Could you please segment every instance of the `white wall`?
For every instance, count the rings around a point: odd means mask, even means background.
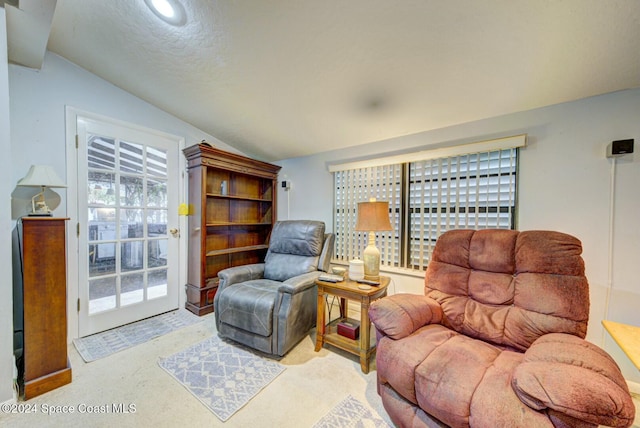
[[[307,157],[278,161],[282,168],[280,178],[285,176],[293,185],[287,196],[280,188],[278,218],[308,218],[322,220],[332,229],[333,183],[327,168],[328,164],[444,145],[453,145],[524,133],[528,134],[528,146],[520,151],[518,229],[546,229],[562,231],[578,237],[583,242],[583,251],[591,293],[591,314],[587,339],[607,349],[622,368],[626,378],[635,382],[640,381],[640,374],[604,331],[600,321],[605,318],[609,271],[609,244],[610,180],[613,162],[605,157],[606,146],[613,140],[635,138],[635,154],[616,161],[612,276],[613,280],[607,319],[640,326],[640,153],[640,88],[510,115],[498,117]],[[422,278],[393,274],[396,292],[422,293]]]
[[[0,196],[5,202],[0,205],[0,242],[6,243],[0,247],[0,380],[0,403],[13,398],[12,380],[13,376],[13,324],[11,248],[11,230],[10,207],[6,203],[10,198],[11,192],[11,149],[9,127],[9,98],[7,52],[6,23],[5,9],[0,6],[0,152],[4,155],[0,157]]]

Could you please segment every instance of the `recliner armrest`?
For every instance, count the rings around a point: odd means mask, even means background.
[[[325,272],[329,272],[331,259],[334,251],[335,235],[332,233],[325,233],[324,238],[324,242],[322,252],[321,252],[318,264],[318,270],[321,270]]]
[[[250,280],[263,278],[265,263],[258,263],[256,264],[251,264],[233,267],[222,270],[217,274],[220,280],[218,291],[220,291],[225,287],[234,284]]]
[[[393,295],[374,301],[369,308],[369,316],[378,331],[396,340],[408,336],[418,329],[428,324],[438,324],[442,321],[443,313],[441,306],[431,298],[421,295],[401,293]]]
[[[634,422],[635,408],[626,383],[616,363],[604,350],[585,340],[572,335],[560,333],[553,333],[542,336],[534,342],[526,352],[522,363],[515,369],[512,380],[512,387],[520,399],[531,408],[538,410],[550,409],[593,424],[617,427],[628,427]]]
[[[287,293],[291,294],[295,294],[310,288],[315,285],[315,280],[319,277],[322,272],[318,271],[314,271],[293,277],[286,280],[281,285],[278,289],[279,292]]]

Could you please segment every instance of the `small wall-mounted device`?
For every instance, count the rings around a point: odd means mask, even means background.
[[[282,189],[286,191],[290,190],[291,186],[291,185],[290,181],[283,180],[281,183],[281,185]]]
[[[627,139],[623,140],[619,140],[613,141],[607,146],[607,152],[606,154],[607,158],[618,157],[627,154],[632,154],[634,150],[634,139]]]

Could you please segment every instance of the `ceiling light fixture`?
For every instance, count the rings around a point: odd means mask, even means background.
[[[146,4],[157,17],[170,24],[176,26],[183,25],[186,21],[184,9],[178,0],[145,0]]]

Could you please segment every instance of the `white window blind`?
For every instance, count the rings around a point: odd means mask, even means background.
[[[511,229],[515,227],[517,149],[502,150],[409,163],[409,234],[409,259],[406,267],[422,270],[427,266],[434,245],[437,239],[443,232],[453,229],[485,229],[490,228]]]
[[[377,200],[389,202],[390,220],[394,230],[387,232],[377,232],[376,237],[376,246],[381,252],[381,264],[385,266],[399,266],[399,233],[402,215],[402,181],[402,165],[385,165],[385,166],[339,171],[334,174],[335,196],[334,231],[336,239],[335,259],[345,262],[360,257],[361,251],[367,245],[368,233],[354,231],[357,217],[357,203],[366,202],[373,198]]]
[[[396,267],[424,270],[428,263],[437,238],[447,230],[465,228],[477,229],[494,228],[513,229],[515,225],[518,153],[518,147],[483,152],[425,159],[416,161],[349,169],[333,168],[335,197],[334,231],[336,235],[335,259],[339,262],[346,262],[360,256],[367,243],[367,233],[354,231],[357,215],[357,204],[373,198],[389,202],[390,216],[393,231],[376,233],[376,246],[381,250],[381,267]]]

